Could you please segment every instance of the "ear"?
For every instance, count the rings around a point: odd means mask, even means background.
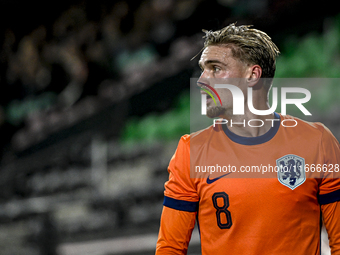
[[[258,65],[252,65],[254,66],[250,66],[248,70],[248,80],[247,78],[248,86],[250,86],[251,87],[256,85],[260,79],[262,75],[262,68]]]

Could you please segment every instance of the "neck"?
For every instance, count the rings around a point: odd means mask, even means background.
[[[237,135],[245,137],[255,137],[260,136],[264,134],[269,131],[273,124],[274,115],[273,113],[269,115],[259,116],[260,115],[255,115],[251,113],[250,113],[240,116],[233,116],[230,118],[226,118],[228,121],[227,125],[229,130]]]
[[[274,117],[274,113],[267,115],[257,115],[253,113],[249,110],[247,103],[245,106],[245,115],[238,115],[224,116],[224,118],[228,120],[227,124],[230,131],[240,136],[247,137],[255,137],[260,136],[268,132],[273,125],[273,121]],[[270,108],[268,102],[263,97],[258,100],[254,101],[254,108],[258,110],[267,110]]]

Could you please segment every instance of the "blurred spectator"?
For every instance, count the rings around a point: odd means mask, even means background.
[[[292,7],[298,13],[298,6],[303,6],[303,0],[290,1],[287,5],[279,1],[262,0],[255,2],[248,0],[237,1],[233,0],[133,0],[119,1],[109,2],[105,1],[93,2],[88,1],[65,3],[50,7],[55,9],[49,18],[28,20],[22,27],[18,24],[10,26],[3,24],[4,36],[0,46],[0,104],[5,116],[0,125],[1,130],[9,134],[5,143],[8,143],[14,133],[24,128],[30,130],[25,134],[16,134],[20,141],[26,140],[26,145],[35,141],[34,134],[40,137],[63,128],[69,123],[63,115],[72,112],[74,106],[89,97],[93,98],[88,102],[95,104],[92,108],[99,109],[103,98],[116,102],[129,95],[120,86],[140,86],[135,92],[145,89],[145,83],[154,82],[149,78],[163,74],[171,74],[175,67],[161,62],[165,59],[181,59],[191,54],[187,49],[188,37],[200,33],[202,29],[216,29],[226,22],[242,21],[262,18],[266,12],[273,24],[279,24],[280,15],[276,15],[283,5],[287,8]],[[15,9],[14,5],[6,5],[13,9],[9,13],[15,15],[8,20],[15,20],[21,13]],[[30,16],[36,15],[36,10],[31,10]],[[275,15],[271,15],[270,8],[274,11]],[[50,113],[54,118],[46,118]],[[80,116],[72,119],[80,120]],[[30,138],[24,138],[29,134]]]

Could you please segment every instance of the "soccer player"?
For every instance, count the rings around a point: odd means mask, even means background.
[[[221,101],[216,103],[208,96],[207,103],[206,115],[212,118],[219,117],[225,120],[223,125],[213,125],[203,130],[181,137],[176,151],[169,164],[169,179],[165,184],[164,200],[159,233],[155,254],[186,254],[193,229],[197,221],[201,242],[202,255],[232,254],[260,255],[313,255],[320,254],[320,239],[322,220],[327,228],[332,255],[340,254],[340,187],[339,174],[340,152],[339,144],[327,127],[320,123],[310,123],[294,117],[269,111],[268,94],[275,72],[275,61],[280,51],[267,34],[249,26],[238,26],[232,24],[218,31],[206,31],[204,46],[199,62],[202,72],[197,83],[203,94],[219,95]],[[230,82],[244,93],[244,114],[234,114],[233,97],[231,90],[217,87],[224,80]],[[247,105],[247,89],[252,88],[252,104],[255,109],[269,112],[264,115],[254,114]],[[251,168],[266,170],[267,175],[258,172],[246,173]],[[290,121],[295,124],[289,128],[281,124]]]

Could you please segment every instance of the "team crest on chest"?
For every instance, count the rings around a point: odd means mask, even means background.
[[[286,155],[276,160],[276,162],[278,169],[277,173],[279,182],[293,190],[297,187],[304,183],[306,179],[305,168],[305,162],[304,158],[294,155],[290,154],[292,155]]]

